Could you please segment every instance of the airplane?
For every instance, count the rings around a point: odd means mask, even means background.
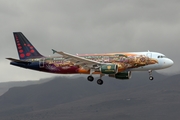
[[[95,54],[91,54],[73,55],[65,52],[53,50],[52,48],[53,53],[59,54],[59,56],[53,57],[46,57],[40,54],[36,49],[23,34],[24,33],[18,32],[13,32],[14,38],[18,53],[20,59],[10,58],[5,58],[11,61],[10,64],[16,66],[28,69],[44,72],[59,74],[89,74],[87,78],[87,80],[92,82],[94,79],[93,75],[98,73],[101,77],[97,80],[97,84],[102,85],[103,83],[102,77],[106,75],[121,80],[127,80],[131,78],[131,72],[134,71],[148,71],[149,73],[149,79],[152,80],[154,79],[152,72],[154,70],[158,70],[167,68],[172,66],[173,65],[173,61],[165,56],[166,55],[156,52],[149,52],[151,51],[143,52],[119,52],[115,53]]]

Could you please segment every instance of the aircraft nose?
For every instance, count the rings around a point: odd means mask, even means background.
[[[171,59],[167,59],[166,62],[167,67],[171,67],[174,63]]]

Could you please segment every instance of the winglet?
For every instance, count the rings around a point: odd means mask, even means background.
[[[53,54],[57,53],[57,51],[53,49],[52,48]]]

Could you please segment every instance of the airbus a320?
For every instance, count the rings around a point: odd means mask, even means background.
[[[59,56],[53,57],[46,57],[40,54],[37,50],[21,32],[15,32],[13,33],[19,57],[19,59],[11,58],[6,58],[11,61],[10,64],[16,66],[33,70],[52,73],[61,74],[88,74],[87,79],[89,81],[94,81],[94,79],[93,75],[95,74],[99,74],[99,79],[97,80],[97,84],[102,85],[103,83],[102,77],[105,75],[121,80],[127,80],[131,78],[131,72],[134,71],[148,71],[150,80],[153,80],[152,71],[154,70],[158,70],[167,68],[172,66],[173,65],[173,61],[165,56],[166,55],[156,52],[149,52],[151,51],[143,52],[119,52],[115,53],[95,54],[74,55],[61,51],[52,50],[54,54],[55,53],[60,55]]]

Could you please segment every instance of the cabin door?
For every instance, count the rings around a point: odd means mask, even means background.
[[[44,68],[44,66],[45,58],[41,58],[39,62],[39,66],[40,68]]]

